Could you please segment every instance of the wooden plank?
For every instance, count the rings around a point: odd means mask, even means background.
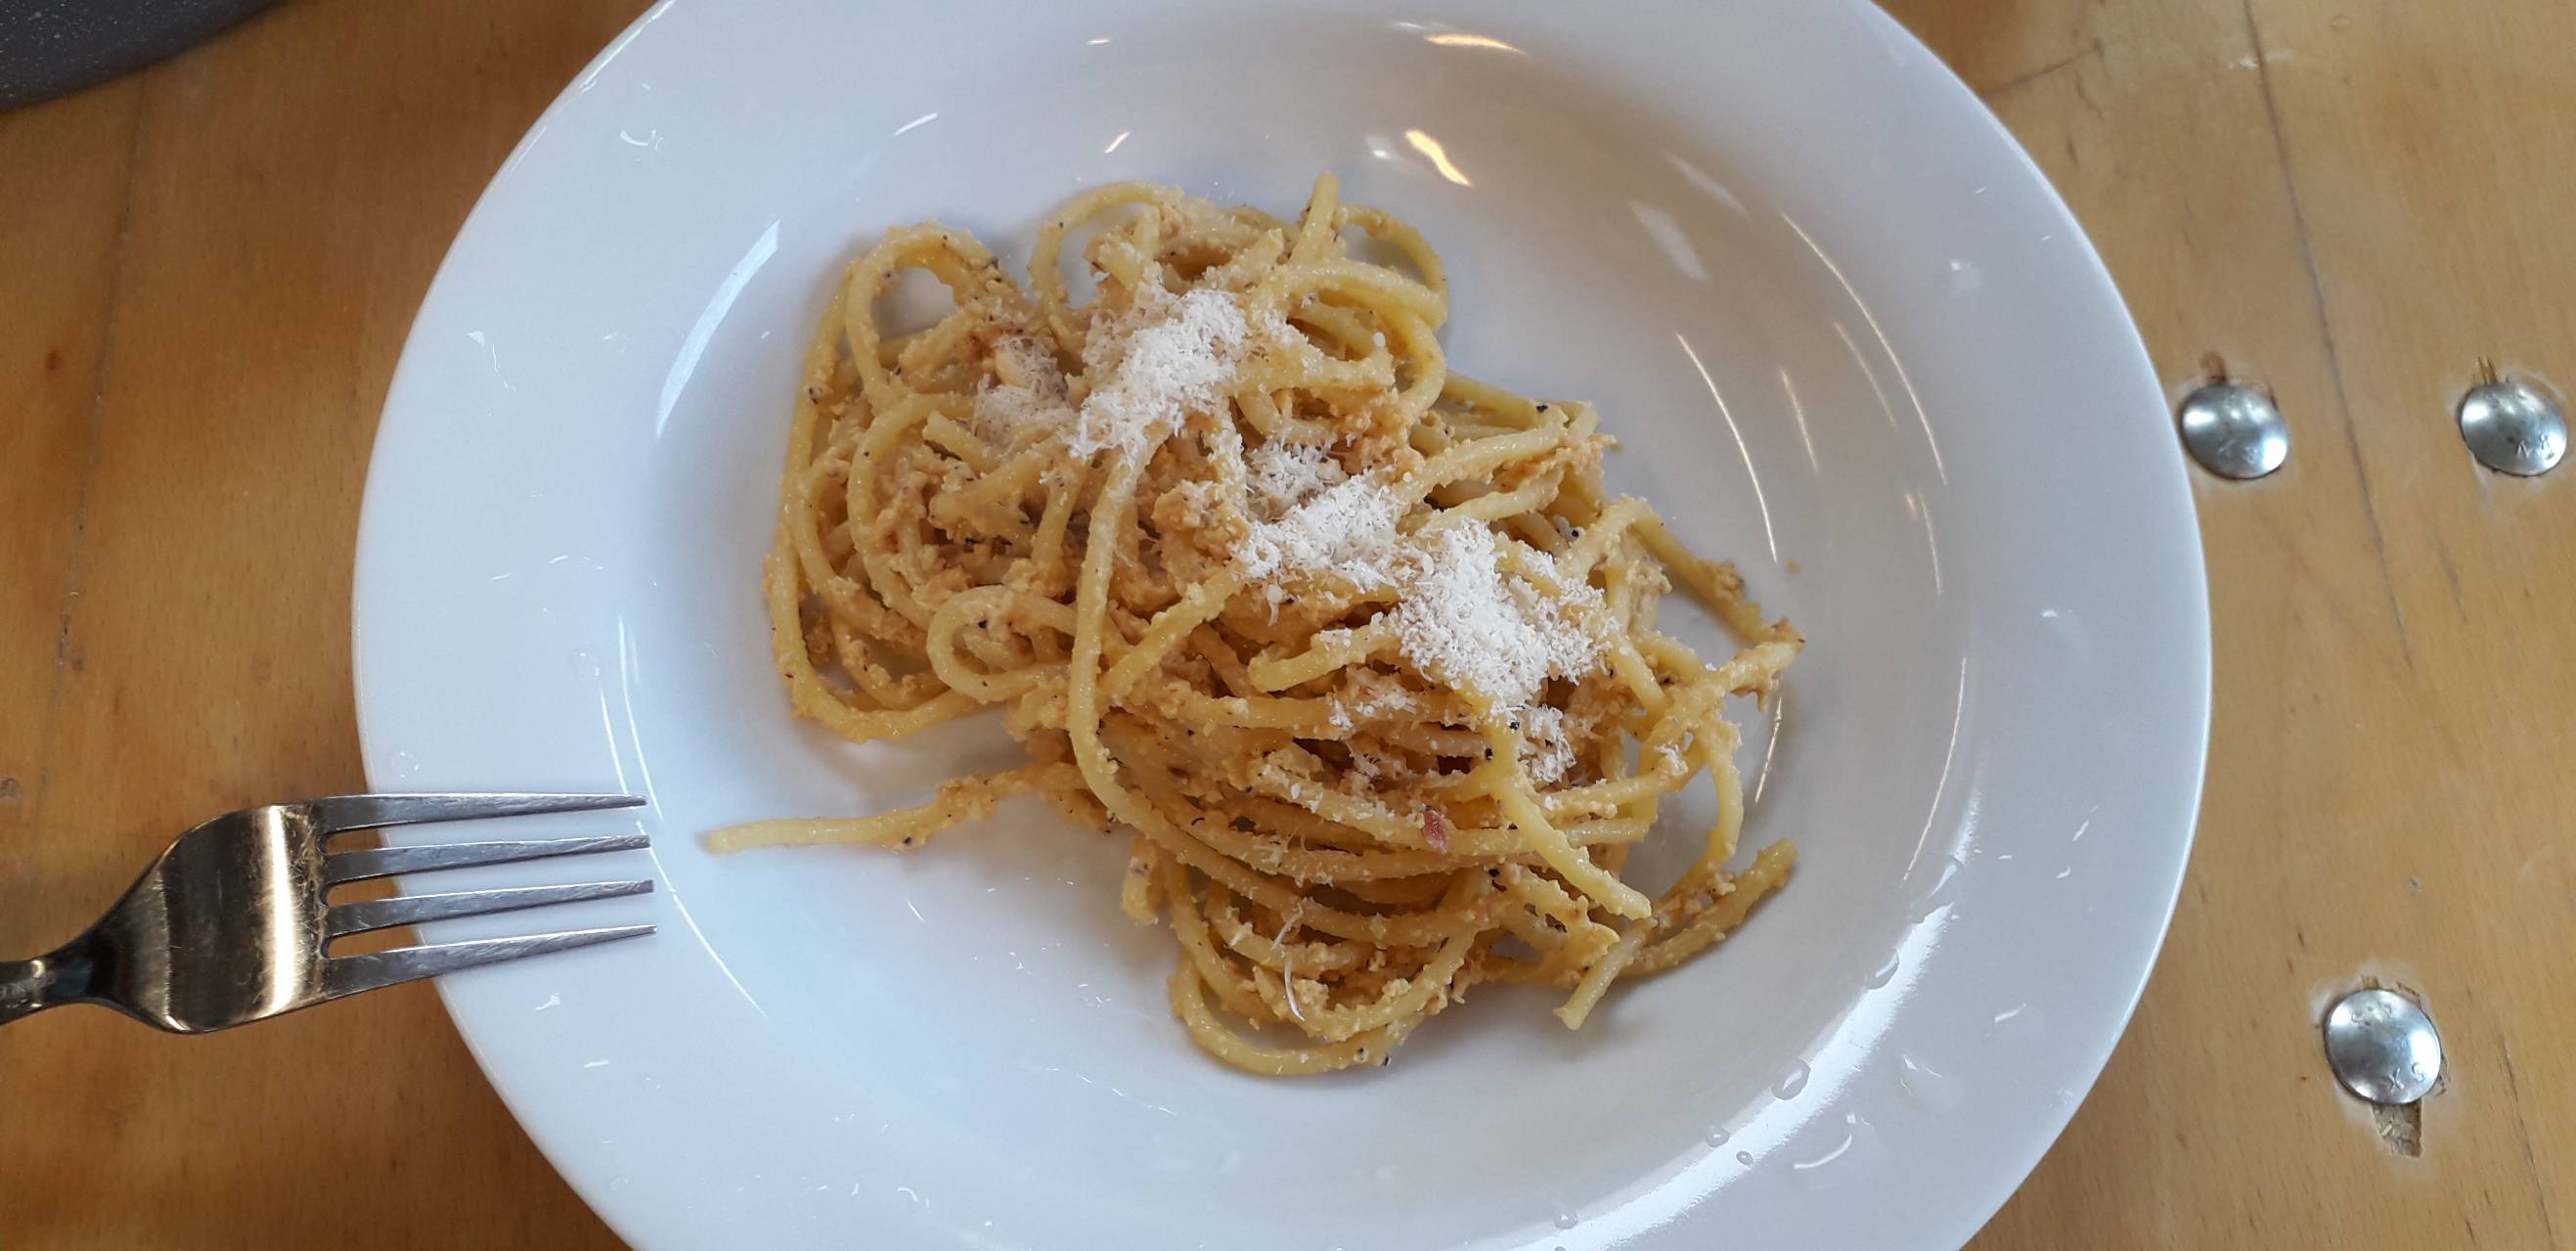
[[[50,851],[33,837],[45,792],[42,766],[61,674],[80,659],[67,639],[101,370],[108,354],[107,334],[136,124],[137,84],[126,82],[42,107],[0,115],[0,294],[0,495],[0,686],[0,863],[0,950],[41,950],[86,922],[78,904],[57,905],[63,890]]]
[[[2454,1220],[2429,1239],[2507,1246],[2576,1246],[2576,1128],[2559,1111],[2576,1104],[2576,1060],[2563,1045],[2576,969],[2576,811],[2566,803],[2576,675],[2549,660],[2576,609],[2576,476],[2518,480],[2477,469],[2457,438],[2453,410],[2482,356],[2576,382],[2576,249],[2561,208],[2576,185],[2576,87],[2565,78],[2564,51],[2576,37],[2576,8],[2540,0],[2472,6],[2339,6],[2312,0],[2249,3],[2304,214],[2323,313],[2351,414],[2346,435],[2367,471],[2383,540],[2377,565],[2404,624],[2404,666],[2369,688],[2319,686],[2318,696],[2342,695],[2335,751],[2301,772],[2348,855],[2298,878],[2284,904],[2310,918],[2311,970],[2384,962],[2420,988],[2439,1013],[2451,1060],[2449,1093],[2427,1105],[2421,1178],[2451,1197]]]
[[[83,665],[65,672],[45,772],[50,913],[92,915],[171,834],[222,809],[361,784],[347,679],[349,559],[374,418],[413,308],[474,196],[545,102],[641,6],[631,1],[461,7],[418,2],[289,5],[144,77],[130,218],[120,259],[68,231],[11,214],[10,225],[49,229],[33,246],[88,249],[88,267],[121,266],[100,401],[80,589],[67,634]],[[96,1011],[52,1012],[0,1032],[0,1072],[46,1078],[11,1082],[9,1121],[46,1130],[0,1134],[0,1204],[12,1248],[231,1246],[611,1246],[614,1242],[516,1130],[426,988],[414,986],[221,1036],[173,1040]]]
[[[1987,1247],[2226,1245],[2566,1245],[2569,1144],[2564,1119],[2530,1112],[2568,1104],[2570,1067],[2557,1036],[2576,937],[2563,805],[2570,680],[2522,651],[2575,609],[2567,583],[2532,571],[2576,568],[2568,487],[2500,481],[2471,467],[2445,414],[2478,354],[2534,363],[2573,344],[2562,301],[2576,256],[2546,207],[2566,182],[2534,145],[2576,101],[2542,54],[2576,34],[2576,12],[2539,0],[2478,6],[2482,29],[2450,5],[2405,6],[2350,20],[2319,0],[2180,0],[2113,6],[2046,0],[1999,8],[1923,2],[1892,6],[1970,76],[2066,193],[2119,279],[2165,377],[2182,384],[2213,349],[2276,388],[2297,437],[2289,468],[2257,485],[2197,480],[2218,645],[2212,759],[2196,857],[2166,953],[2124,1046],[2061,1143],[1979,1241]],[[2425,1110],[2420,1159],[2394,1153],[2324,1069],[2314,1022],[2327,997],[2373,976],[2421,989],[2450,1040],[2452,1079]]]

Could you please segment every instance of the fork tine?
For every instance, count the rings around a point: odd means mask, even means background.
[[[447,973],[526,957],[564,951],[651,934],[656,927],[643,924],[410,947],[328,959],[323,968],[323,997],[335,998]]]
[[[650,892],[654,883],[648,879],[570,885],[495,889],[397,897],[348,903],[330,908],[326,915],[326,937],[333,938],[395,926],[484,915],[551,905],[621,897]]]
[[[641,849],[649,846],[649,836],[638,833],[542,840],[473,842],[403,847],[355,849],[327,853],[322,860],[325,886],[393,875],[516,862],[566,855]]]
[[[356,829],[382,828],[409,824],[634,807],[649,802],[643,797],[622,795],[513,793],[455,793],[447,794],[368,794],[335,796],[310,801],[308,805],[323,836]]]

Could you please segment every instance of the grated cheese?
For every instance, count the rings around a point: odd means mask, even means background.
[[[1401,506],[1395,493],[1366,477],[1344,479],[1298,503],[1275,521],[1256,522],[1234,555],[1254,580],[1334,573],[1363,591],[1395,585],[1400,597],[1389,617],[1404,653],[1422,672],[1453,688],[1473,691],[1500,705],[1528,704],[1549,677],[1579,677],[1597,667],[1601,649],[1577,613],[1600,608],[1599,590],[1572,579],[1564,599],[1549,596],[1527,580],[1501,571],[1493,532],[1481,523],[1454,526],[1408,541],[1395,530]],[[1265,588],[1275,609],[1286,595],[1274,581]],[[1293,471],[1273,465],[1283,480]]]
[[[1220,290],[1201,287],[1178,298],[1147,296],[1128,314],[1094,330],[1085,350],[1087,370],[1098,380],[1080,408],[1068,447],[1075,455],[1086,456],[1113,447],[1139,456],[1175,428],[1188,410],[1214,406],[1231,378],[1252,331],[1235,296]]]
[[[1375,719],[1392,712],[1409,711],[1415,707],[1414,695],[1395,676],[1364,668],[1353,672],[1351,682],[1358,699],[1357,712],[1364,719]]]
[[[1033,336],[1023,334],[1001,339],[993,347],[995,378],[977,393],[971,421],[977,435],[1011,449],[1021,447],[1050,431],[1068,426],[1076,417],[1067,401],[1068,383],[1051,350]]]
[[[1252,450],[1246,457],[1247,485],[1259,519],[1274,521],[1326,489],[1346,481],[1348,475],[1322,446],[1289,443],[1275,440]]]
[[[1379,484],[1367,478],[1352,478],[1334,485],[1288,511],[1277,522],[1257,523],[1236,551],[1247,576],[1256,580],[1292,574],[1337,573],[1363,590],[1392,584],[1398,554],[1396,524],[1400,507],[1399,499]]]
[[[1520,722],[1525,741],[1521,758],[1533,779],[1542,785],[1555,783],[1563,779],[1574,763],[1574,751],[1566,733],[1565,715],[1561,710],[1541,705],[1533,705],[1517,710],[1516,716]]]
[[[1391,616],[1404,652],[1425,673],[1451,687],[1480,694],[1497,704],[1528,704],[1550,676],[1573,678],[1591,672],[1600,660],[1600,644],[1568,610],[1573,607],[1599,608],[1599,590],[1579,583],[1571,588],[1565,600],[1551,599],[1522,578],[1502,573],[1492,530],[1480,523],[1447,527],[1419,543],[1409,564],[1402,597]]]
[[[1669,771],[1679,772],[1684,771],[1687,763],[1680,742],[1668,742],[1661,747],[1660,753]]]
[[[1034,335],[1019,332],[1003,338],[994,344],[992,355],[997,376],[1002,384],[1044,391],[1061,400],[1067,389],[1066,380],[1050,347]]]

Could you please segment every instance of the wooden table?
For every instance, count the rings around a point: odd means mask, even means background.
[[[1977,1244],[1992,1248],[2334,1245],[2576,1247],[2576,964],[2576,697],[2566,624],[2576,619],[2576,467],[2534,482],[2487,475],[2467,458],[2450,416],[2480,357],[2576,383],[2576,77],[2576,7],[2563,0],[1900,0],[1893,7],[1988,98],[2074,204],[2122,284],[2165,377],[2184,384],[2211,350],[2277,391],[2297,440],[2286,470],[2257,484],[2196,483],[2215,603],[2217,716],[2198,849],[2159,971],[2122,1047],[2063,1140]],[[297,0],[172,63],[0,121],[0,952],[37,950],[82,925],[175,829],[240,803],[361,786],[348,686],[346,609],[354,522],[374,418],[413,309],[454,229],[518,135],[641,0]],[[426,989],[406,988],[227,1035],[179,1042],[93,1012],[55,1012],[0,1032],[0,1243],[14,1248],[611,1246],[614,1242],[516,1130]],[[2447,1040],[2448,1084],[2423,1107],[2419,1156],[2395,1150],[2324,1070],[2315,1023],[2330,995],[2374,978],[2419,992]]]

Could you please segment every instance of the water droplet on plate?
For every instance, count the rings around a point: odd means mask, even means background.
[[[1917,1058],[1900,1054],[1899,1061],[1902,1071],[1899,1077],[1900,1085],[1926,1107],[1936,1112],[1954,1111],[1965,1100],[1959,1079],[1935,1070]]]
[[[1792,1160],[1791,1166],[1792,1176],[1808,1173],[1832,1163],[1841,1158],[1851,1150],[1857,1138],[1856,1129],[1848,1128],[1841,1136],[1818,1155],[1802,1160]]]
[[[1886,962],[1868,978],[1866,984],[1868,989],[1882,989],[1891,983],[1900,967],[1900,957],[1892,953]]]
[[[1944,855],[1932,887],[1913,911],[1913,919],[1919,922],[1952,905],[1956,899],[1958,882],[1966,869],[1965,863],[1957,855]]]
[[[1725,1144],[1730,1138],[1729,1132],[1721,1127],[1709,1131],[1705,1138],[1706,1144],[1713,1148],[1719,1147]]]
[[[1806,1088],[1812,1076],[1812,1070],[1806,1062],[1798,1061],[1773,1085],[1772,1092],[1776,1097],[1785,1100],[1794,1098]]]
[[[1954,259],[1948,262],[1944,285],[1944,292],[1951,297],[1965,296],[1981,289],[1984,280],[1982,271],[1967,261]]]
[[[1557,1206],[1553,1219],[1554,1226],[1560,1230],[1570,1230],[1576,1227],[1579,1222],[1576,1213],[1572,1210],[1561,1205]]]
[[[1752,1166],[1754,1162],[1754,1157],[1749,1151],[1739,1150],[1735,1155],[1735,1159],[1740,1165],[1748,1167]]]

